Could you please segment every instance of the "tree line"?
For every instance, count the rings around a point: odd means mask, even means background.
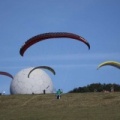
[[[120,85],[118,84],[110,84],[112,83],[107,84],[103,83],[105,84],[97,83],[92,83],[92,84],[82,87],[75,88],[72,90],[68,92],[71,93],[78,93],[91,92],[119,92],[120,90]]]

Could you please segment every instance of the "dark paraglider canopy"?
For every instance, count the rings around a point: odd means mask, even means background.
[[[2,71],[0,71],[0,75],[4,75],[9,77],[13,79],[13,77],[10,73]]]
[[[34,44],[43,40],[46,40],[52,38],[69,38],[80,41],[86,44],[90,50],[90,44],[86,41],[88,40],[86,40],[82,37],[73,33],[63,32],[48,32],[50,33],[45,33],[37,35],[27,40],[24,45],[20,48],[20,52],[19,50],[21,56],[23,56],[25,51],[31,46]]]
[[[105,61],[107,62],[103,62],[96,68],[98,69],[103,66],[109,65],[117,68],[120,69],[120,62],[112,61]]]
[[[34,68],[28,73],[28,79],[30,75],[34,70],[39,69],[46,69],[50,71],[55,75],[56,74],[53,68],[52,68],[48,66],[38,66]]]

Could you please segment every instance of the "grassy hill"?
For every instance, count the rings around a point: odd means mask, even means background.
[[[57,100],[54,94],[36,95],[16,95],[4,96],[0,96],[0,120],[120,120],[120,93],[118,92],[114,93],[75,93],[63,94],[61,99],[59,100]]]

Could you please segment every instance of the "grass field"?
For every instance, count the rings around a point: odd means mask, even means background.
[[[0,96],[0,120],[120,120],[120,93],[118,92],[114,92],[116,93],[75,93],[63,94],[61,99],[59,100],[57,100],[54,94],[36,95],[12,95]]]

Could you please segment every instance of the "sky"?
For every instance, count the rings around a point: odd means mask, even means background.
[[[110,66],[103,67],[97,70],[97,66],[102,62],[110,60],[120,62],[120,0],[0,0],[0,64],[0,71],[8,72],[14,76],[23,69],[44,65],[51,67],[56,71],[56,75],[50,74],[52,72],[46,71],[51,78],[54,85],[55,89],[62,89],[65,93],[77,87],[81,87],[93,83],[113,83],[120,84],[120,70],[114,67]],[[64,38],[60,39],[56,39],[46,40],[38,43],[34,45],[27,49],[23,57],[18,53],[23,44],[30,38],[36,35],[48,32],[69,32],[77,34],[85,38],[89,42],[91,47],[90,51],[84,43],[71,39]],[[0,92],[5,90],[7,95],[10,93],[9,90],[12,79],[8,77],[1,75],[0,78]]]

